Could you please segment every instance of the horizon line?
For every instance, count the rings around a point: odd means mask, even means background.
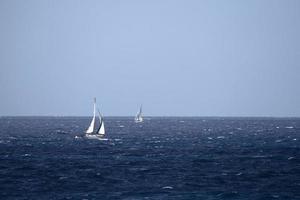
[[[177,117],[196,118],[300,118],[300,116],[266,116],[268,115],[262,116],[258,116],[250,115],[248,116],[244,115],[240,116],[236,115],[237,116],[231,115],[226,116],[224,115],[213,115],[209,116],[191,115],[146,115],[142,116],[145,118],[149,117],[152,118],[158,117],[165,118],[169,117],[173,118]],[[89,115],[0,115],[0,118],[4,117],[92,117]],[[117,117],[133,117],[134,119],[134,115],[107,115],[103,117],[110,117],[108,118]]]

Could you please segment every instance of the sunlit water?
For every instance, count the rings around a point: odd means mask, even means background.
[[[89,124],[90,118],[70,117],[1,117],[0,125],[0,198],[5,199],[155,199],[203,199],[207,200],[218,199],[300,199],[300,119],[252,118],[146,118],[144,123],[138,124],[134,123],[132,118],[104,118],[108,141],[89,140],[81,138],[75,139],[75,135],[81,135]]]

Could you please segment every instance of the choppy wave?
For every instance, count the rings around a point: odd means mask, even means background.
[[[300,119],[224,118],[147,118],[142,125],[134,123],[131,118],[105,118],[108,141],[90,140],[81,137],[89,121],[89,118],[37,117],[8,118],[2,117],[0,121],[0,196],[4,199],[211,199],[300,199],[300,154],[299,132]]]

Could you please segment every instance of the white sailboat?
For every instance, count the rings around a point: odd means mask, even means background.
[[[138,112],[135,117],[135,121],[136,123],[140,123],[143,122],[142,111],[142,105],[141,105]]]
[[[100,113],[99,109],[97,109],[99,121],[99,128],[96,130],[95,128],[96,122],[96,98],[94,98],[94,102],[93,117],[89,127],[88,128],[85,133],[87,133],[84,135],[88,138],[95,139],[103,138],[104,134],[105,136],[105,132],[104,121],[102,115]]]

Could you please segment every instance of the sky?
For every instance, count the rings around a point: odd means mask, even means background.
[[[113,0],[64,0],[58,1],[48,0],[0,0],[0,116],[31,115],[83,116],[91,115],[93,97],[97,97],[97,103],[104,116],[134,116],[142,103],[145,116],[245,116],[300,117],[300,0],[253,0],[249,1],[231,0],[226,1],[218,0]]]

